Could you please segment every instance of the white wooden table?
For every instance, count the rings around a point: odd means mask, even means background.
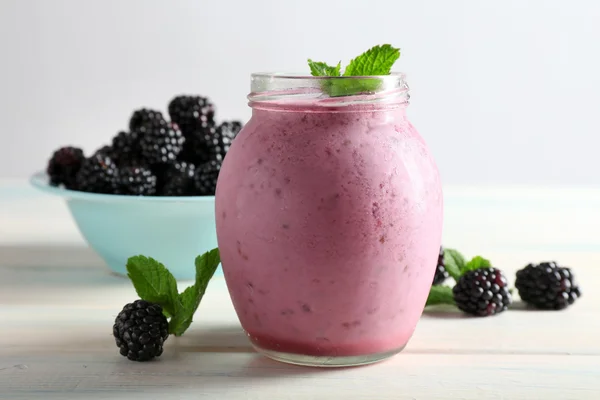
[[[514,282],[514,271],[530,261],[557,260],[574,268],[584,295],[572,308],[562,312],[537,312],[516,308],[495,317],[475,319],[447,310],[426,310],[407,349],[389,361],[365,367],[321,370],[279,364],[255,354],[240,327],[220,276],[214,278],[189,331],[182,338],[168,340],[165,352],[158,362],[133,363],[120,356],[111,335],[112,322],[122,306],[136,297],[128,280],[109,274],[99,258],[86,248],[61,200],[34,193],[23,181],[1,183],[0,189],[0,399],[231,399],[372,399],[376,400],[431,399],[575,399],[600,399],[600,258],[600,189],[447,188],[444,245],[458,248],[468,255],[482,254],[507,273]]]

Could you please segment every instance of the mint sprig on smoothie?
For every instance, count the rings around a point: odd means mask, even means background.
[[[344,70],[343,75],[341,72],[341,61],[335,66],[331,66],[324,62],[319,62],[308,59],[308,63],[311,71],[312,76],[335,77],[359,77],[350,79],[327,79],[323,81],[322,86],[323,91],[332,97],[346,96],[362,94],[374,93],[380,88],[382,81],[378,76],[382,76],[389,75],[394,64],[400,58],[400,49],[394,47],[389,44],[384,44],[373,47],[350,61]],[[375,78],[367,78],[371,76]]]

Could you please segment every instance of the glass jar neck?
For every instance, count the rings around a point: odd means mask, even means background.
[[[404,108],[408,105],[410,96],[404,74],[399,73],[383,76],[355,77],[323,77],[303,76],[263,73],[265,74],[252,74],[251,92],[248,96],[249,104],[253,109],[269,109],[283,111],[340,112],[346,112],[367,111]]]

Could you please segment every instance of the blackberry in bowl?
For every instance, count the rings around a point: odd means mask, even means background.
[[[194,279],[195,271],[189,263],[196,255],[217,247],[214,198],[216,182],[225,153],[229,146],[220,146],[217,152],[211,147],[213,143],[230,144],[242,123],[235,121],[222,122],[217,129],[193,133],[189,129],[204,129],[201,124],[193,125],[190,118],[201,112],[200,119],[214,121],[214,106],[206,100],[185,97],[174,102],[171,111],[184,123],[189,137],[194,137],[193,142],[186,144],[186,137],[176,123],[165,118],[162,112],[147,108],[137,109],[131,117],[126,130],[118,131],[106,145],[86,155],[82,149],[74,146],[63,146],[51,154],[45,171],[34,174],[30,181],[33,186],[44,192],[64,198],[68,208],[80,232],[88,244],[105,262],[114,273],[126,275],[126,262],[130,256],[145,254],[167,264],[176,278],[180,280]],[[204,148],[208,150],[204,154],[196,153]],[[184,160],[184,155],[191,158],[194,162]]]
[[[105,262],[112,271],[126,276],[126,262],[129,257],[140,254],[148,255],[168,265],[176,279],[183,280],[193,279],[195,271],[190,263],[197,255],[213,248],[217,247],[214,204],[214,196],[167,196],[95,193],[73,190],[51,185],[46,173],[36,173],[31,179],[32,185],[47,193],[63,197],[72,216],[80,232],[88,244]],[[152,191],[152,179],[148,180],[148,170],[130,168],[125,181],[133,183],[132,190],[139,192]]]

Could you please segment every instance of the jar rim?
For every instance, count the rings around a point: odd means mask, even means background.
[[[388,75],[368,76],[314,76],[303,74],[280,72],[258,72],[251,74],[251,91],[248,97],[251,107],[260,105],[278,103],[296,104],[301,103],[305,105],[310,102],[312,106],[337,107],[358,104],[378,104],[385,103],[398,106],[407,104],[410,97],[405,72],[394,72]]]
[[[315,76],[297,73],[283,72],[258,72],[250,74],[252,78],[267,79],[296,80],[351,80],[374,79],[394,81],[406,79],[406,73],[402,72],[392,72],[387,75],[352,76]]]

